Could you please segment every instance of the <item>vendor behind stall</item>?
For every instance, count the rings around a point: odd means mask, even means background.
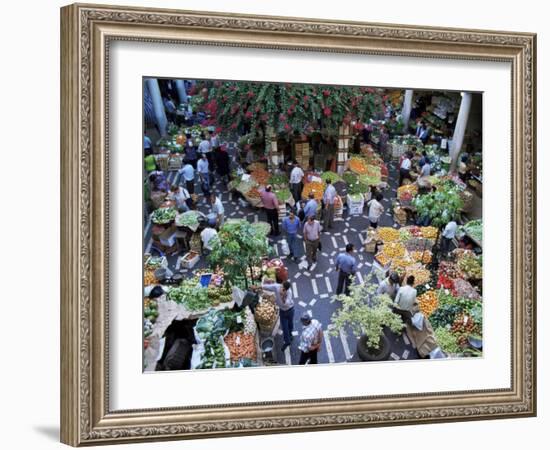
[[[201,239],[203,248],[203,254],[208,254],[212,251],[212,247],[218,235],[217,231],[211,226],[207,226],[200,234]]]

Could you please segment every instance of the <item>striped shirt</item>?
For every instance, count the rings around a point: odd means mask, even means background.
[[[310,347],[319,343],[320,343],[322,327],[320,322],[315,319],[312,319],[310,324],[304,327],[301,335],[300,342],[298,348],[302,351],[306,353],[310,351]]]

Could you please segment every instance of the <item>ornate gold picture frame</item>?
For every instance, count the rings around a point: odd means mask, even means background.
[[[61,441],[74,446],[173,439],[185,439],[267,433],[297,432],[345,428],[534,416],[536,412],[536,196],[535,138],[536,38],[535,34],[363,23],[294,18],[250,16],[237,14],[147,9],[76,4],[61,10],[61,297]],[[450,59],[509,62],[512,68],[512,186],[512,256],[511,387],[507,389],[311,400],[148,410],[114,411],[109,407],[108,272],[108,189],[108,76],[110,44],[116,40],[225,46]]]

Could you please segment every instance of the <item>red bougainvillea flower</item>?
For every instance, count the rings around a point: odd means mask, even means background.
[[[280,114],[279,119],[282,123],[283,122],[286,120],[286,116],[284,114]]]
[[[323,96],[328,97],[330,94],[330,90],[326,89],[322,91]]]
[[[255,112],[257,112],[257,114],[260,110],[261,109],[259,105],[258,104],[255,108]]]
[[[227,101],[228,97],[227,95],[223,95],[222,99],[223,97],[223,101]]]
[[[355,128],[357,131],[361,131],[362,130],[364,126],[362,122],[360,121],[359,121],[355,124]]]
[[[374,89],[372,88],[368,88],[367,87],[366,92],[370,93],[374,93]]]
[[[330,116],[332,112],[330,107],[324,107],[323,110],[324,115],[328,117]]]
[[[218,134],[222,132],[222,128],[218,126],[218,127],[215,128],[215,133]]]
[[[290,131],[291,127],[287,122],[285,125],[284,123],[284,128],[286,131]]]
[[[288,108],[287,111],[287,115],[289,115],[289,116],[293,114],[294,110],[292,108]]]
[[[231,129],[236,129],[237,127],[237,123],[232,123],[230,126]]]
[[[245,117],[248,119],[252,118],[253,114],[251,111],[247,111],[245,114]]]
[[[231,113],[234,114],[239,110],[240,106],[239,104],[234,104],[231,108]]]
[[[309,101],[309,97],[308,95],[304,95],[303,97],[303,101],[305,102]]]
[[[230,88],[231,91],[235,91],[237,90],[237,86],[233,85],[231,85]]]
[[[389,97],[388,95],[385,95],[382,97],[384,101],[387,101]]]
[[[253,98],[255,96],[254,92],[250,91],[247,93],[248,98]]]

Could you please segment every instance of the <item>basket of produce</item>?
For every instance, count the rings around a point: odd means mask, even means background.
[[[144,273],[144,285],[147,286],[157,284],[157,280],[155,276],[154,275],[154,271],[152,270],[145,270]]]
[[[409,206],[414,198],[418,193],[418,187],[414,184],[409,184],[401,186],[397,189],[397,196],[401,204],[405,206]]]
[[[414,251],[410,252],[410,256],[414,261],[419,262],[426,265],[431,263],[432,259],[432,253],[429,249],[424,251]]]
[[[251,173],[251,178],[259,184],[261,185],[265,185],[269,184],[269,180],[271,176],[269,172],[267,170],[263,169],[257,169],[252,172]]]
[[[255,309],[254,315],[260,331],[263,334],[270,334],[274,327],[277,320],[277,309],[275,305],[269,301],[262,300]]]
[[[168,262],[166,258],[167,257],[161,256],[150,256],[146,261],[143,267],[147,270],[155,270],[162,267],[166,268],[168,266]]]
[[[354,156],[349,161],[349,170],[358,175],[362,175],[367,174],[368,170],[367,165],[364,159],[363,158]]]
[[[179,287],[171,287],[168,292],[167,299],[176,303],[184,305],[187,310],[193,312],[197,312],[206,310],[211,306],[211,302],[209,298],[207,289],[200,285],[195,278],[188,279],[181,283]]]
[[[458,268],[462,274],[464,278],[474,280],[478,280],[482,279],[483,275],[481,258],[472,253],[466,253],[458,259],[457,264]]]
[[[154,223],[160,225],[170,225],[175,219],[178,211],[174,208],[170,207],[168,208],[160,208],[156,210],[152,213],[151,220]]]

